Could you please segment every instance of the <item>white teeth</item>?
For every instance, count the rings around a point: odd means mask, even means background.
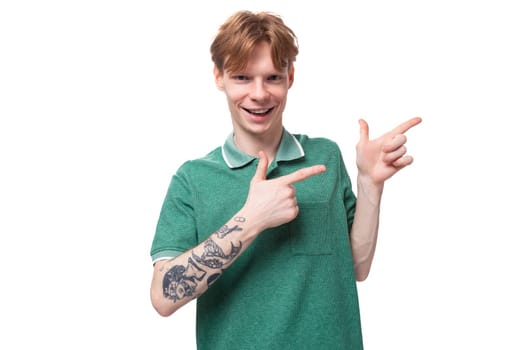
[[[250,113],[257,114],[264,114],[270,111],[270,109],[265,109],[253,110],[251,109],[250,111],[249,109]]]
[[[250,109],[242,107],[242,109],[249,113],[254,115],[263,116],[271,112],[274,108],[274,107],[269,108],[265,109]]]

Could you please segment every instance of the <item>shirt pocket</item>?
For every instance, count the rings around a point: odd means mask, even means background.
[[[299,203],[299,215],[289,224],[291,247],[292,254],[297,255],[328,255],[333,254],[334,248],[333,238],[328,220],[329,209],[328,202],[307,202],[303,203]]]

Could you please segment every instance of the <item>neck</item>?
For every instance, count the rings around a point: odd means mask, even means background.
[[[282,128],[280,133],[271,135],[242,135],[242,133],[234,132],[234,141],[236,146],[243,152],[258,158],[258,152],[263,151],[266,155],[270,162],[275,158],[282,136],[283,131]]]

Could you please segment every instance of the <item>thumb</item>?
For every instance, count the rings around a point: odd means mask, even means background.
[[[259,161],[254,177],[252,178],[252,182],[257,182],[266,180],[266,175],[268,164],[268,159],[266,155],[263,151],[259,151]]]
[[[367,122],[363,119],[359,119],[360,131],[360,142],[369,140],[369,127]]]

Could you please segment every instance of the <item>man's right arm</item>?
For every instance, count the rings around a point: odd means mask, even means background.
[[[203,242],[173,259],[157,261],[154,266],[153,278],[150,291],[152,304],[159,314],[163,316],[169,316],[182,306],[204,293],[214,281],[221,276],[222,272],[234,262],[263,230],[271,227],[275,227],[293,220],[298,214],[298,208],[293,184],[323,172],[327,169],[322,164],[301,169],[293,173],[275,179],[267,180],[266,175],[268,164],[268,160],[265,154],[261,152],[258,166],[255,174],[251,181],[247,199],[242,209],[217,231],[212,234]]]
[[[230,266],[255,238],[260,231],[254,225],[250,225],[245,216],[240,212],[199,245],[174,258],[167,260],[160,260],[155,263],[151,289],[151,300],[154,307],[161,316],[169,316],[179,308],[205,292],[211,284],[217,280],[225,269]]]

